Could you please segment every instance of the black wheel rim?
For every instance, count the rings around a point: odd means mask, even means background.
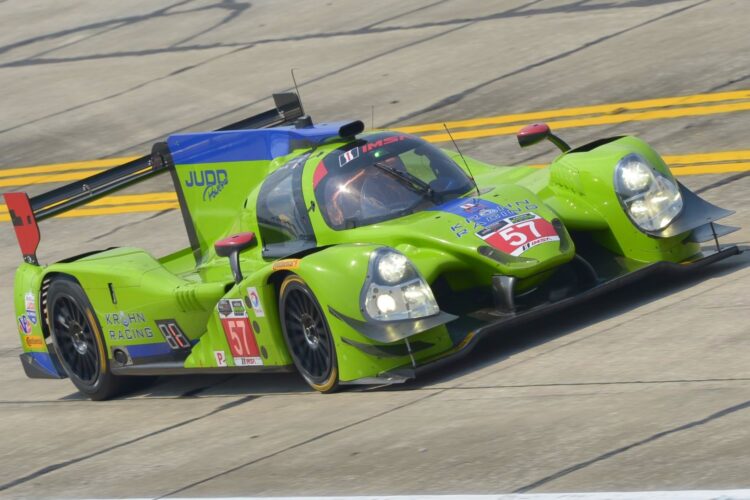
[[[316,383],[324,383],[330,375],[333,365],[332,341],[320,309],[307,291],[295,288],[288,292],[284,301],[284,318],[289,346],[293,356],[303,374]]]
[[[84,383],[91,384],[95,383],[99,375],[99,357],[92,327],[84,312],[75,299],[66,295],[57,298],[51,308],[50,314],[52,328],[60,354],[69,371]]]

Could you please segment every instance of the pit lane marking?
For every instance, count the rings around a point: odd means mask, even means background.
[[[541,111],[446,122],[453,129],[482,127],[506,123],[516,123],[517,125],[454,132],[454,138],[461,140],[515,134],[519,125],[532,121],[553,118],[578,117],[574,119],[549,122],[554,129],[614,124],[619,123],[709,115],[750,110],[750,90],[732,91],[671,97]],[[20,186],[79,180],[106,169],[132,160],[137,157],[124,157],[4,169],[0,169],[0,187]],[[443,123],[433,123],[396,128],[406,133],[418,133],[442,131]],[[422,135],[425,140],[432,142],[447,142],[450,138],[445,134]],[[723,102],[723,104],[711,106],[694,106],[695,104]],[[651,111],[634,112],[630,111],[651,109]]]
[[[608,104],[592,105],[559,109],[488,117],[445,122],[450,129],[470,128],[509,123],[521,122],[597,114],[619,114],[630,111],[671,106],[684,106],[714,102],[750,99],[750,89],[738,91],[680,96]],[[443,122],[439,122],[398,128],[401,131],[414,134],[418,133],[444,131]]]

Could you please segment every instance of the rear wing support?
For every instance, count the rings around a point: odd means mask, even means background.
[[[25,262],[38,265],[36,253],[40,240],[39,222],[75,208],[174,168],[171,162],[165,162],[151,154],[30,198],[25,192],[12,192],[3,194]],[[273,94],[275,108],[217,129],[218,131],[267,128],[292,124],[303,115],[303,109],[297,94],[291,93]],[[155,151],[161,149],[156,144]]]

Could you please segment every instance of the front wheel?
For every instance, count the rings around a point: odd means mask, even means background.
[[[103,400],[111,398],[123,390],[123,380],[109,372],[105,348],[100,327],[84,291],[75,281],[64,278],[55,278],[50,285],[47,298],[47,313],[50,330],[58,356],[65,371],[78,390],[93,400]]]
[[[312,291],[299,276],[290,275],[282,283],[280,291],[279,312],[285,341],[298,371],[312,388],[323,393],[335,392],[339,384],[336,352],[331,332],[321,308]]]

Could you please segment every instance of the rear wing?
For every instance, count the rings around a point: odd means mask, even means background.
[[[11,192],[3,194],[25,263],[38,265],[36,252],[41,239],[38,222],[50,218],[147,179],[173,169],[172,161],[163,161],[164,143],[156,143],[151,154],[30,198],[26,192]],[[292,124],[303,115],[303,109],[297,94],[291,93],[273,94],[275,108],[217,129],[219,131],[267,128]]]

